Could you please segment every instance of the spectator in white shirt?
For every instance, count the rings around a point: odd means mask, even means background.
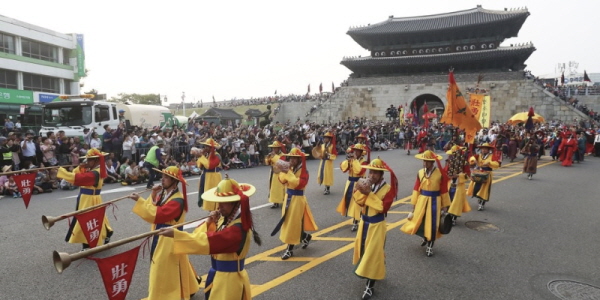
[[[133,140],[131,136],[130,135],[126,135],[122,145],[123,153],[123,157],[125,157],[129,159],[130,160],[132,160],[132,149],[134,146]]]

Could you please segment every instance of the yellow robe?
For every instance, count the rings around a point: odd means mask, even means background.
[[[285,198],[285,186],[278,180],[278,175],[273,173],[273,169],[272,168],[275,163],[280,159],[282,155],[278,154],[274,154],[272,158],[265,158],[265,165],[271,166],[270,181],[269,198],[269,202],[272,203],[282,204]]]
[[[400,230],[405,233],[412,235],[417,234],[427,239],[427,241],[431,241],[441,237],[442,235],[439,231],[441,208],[450,206],[451,204],[449,196],[447,192],[443,193],[436,197],[435,203],[432,196],[423,195],[423,191],[439,192],[441,187],[442,179],[442,174],[437,167],[428,179],[425,175],[425,168],[418,171],[418,179],[420,183],[418,190],[413,190],[411,197],[411,203],[414,207],[413,218],[403,225]],[[432,231],[436,232],[434,237]],[[421,231],[419,230],[422,225]]]
[[[216,187],[222,179],[221,173],[216,170],[222,167],[220,163],[214,169],[209,169],[209,161],[206,156],[203,155],[198,158],[197,162],[197,166],[202,170],[202,174],[199,181],[199,191],[198,195],[199,199],[205,191],[210,189]],[[209,211],[213,211],[217,210],[217,203],[209,201],[202,201],[202,209]],[[207,170],[212,170],[208,172]]]
[[[90,195],[84,194],[80,191],[76,205],[76,210],[80,210],[103,203],[100,193],[96,195]],[[87,244],[88,242],[80,226],[79,222],[75,222],[72,226],[72,231],[70,236],[67,236],[69,243]],[[70,183],[75,185],[75,178],[76,174],[87,172],[77,167],[72,172],[68,172],[64,168],[60,168],[57,177],[65,180]],[[112,230],[108,219],[105,214],[103,224],[97,246],[103,245],[108,232]],[[97,191],[102,189],[103,185],[103,179],[98,176],[99,180],[97,186],[89,185],[82,186],[79,188]],[[100,175],[100,169],[96,167],[95,171]]]
[[[325,157],[320,160],[320,164],[319,166],[317,180],[319,185],[332,186],[334,181],[333,172],[333,161],[338,157],[332,153],[333,149],[333,145],[329,144],[326,151],[325,150],[326,145],[322,145],[320,146],[322,150],[323,156],[326,152],[329,154],[329,158]]]
[[[493,171],[486,171],[489,175],[487,183],[477,184],[481,186],[480,187],[479,191],[474,195],[475,185],[478,183],[471,181],[468,188],[467,195],[472,196],[475,196],[485,201],[489,201],[491,187],[493,179]],[[472,156],[469,161],[471,162],[475,162],[478,168],[483,166],[484,164],[489,163],[489,167],[493,170],[499,168],[499,163],[492,160],[492,155],[490,152],[485,159],[482,155],[476,157]]]
[[[284,201],[284,205],[282,211],[282,217],[285,217],[284,221],[281,227],[280,234],[280,239],[283,243],[295,245],[300,244],[302,231],[316,231],[318,229],[306,198],[304,195],[292,195],[289,201]],[[300,185],[301,181],[300,177],[302,169],[300,168],[294,173],[291,169],[287,173],[279,172],[279,180],[286,185],[287,190],[295,190]],[[305,191],[303,186],[300,190]]]
[[[354,244],[353,263],[355,266],[355,274],[363,278],[375,280],[380,280],[384,279],[386,275],[385,262],[385,253],[384,249],[387,229],[387,224],[383,215],[383,199],[390,190],[391,186],[385,182],[377,191],[365,195],[358,191],[353,194],[353,200],[361,209],[361,218]],[[369,220],[366,223],[365,219]],[[365,238],[363,242],[363,235]]]
[[[449,208],[448,213],[457,216],[461,216],[462,213],[471,211],[471,207],[466,199],[466,190],[465,186],[467,175],[463,173],[459,173],[456,179],[456,190],[453,199],[451,199],[452,203]],[[449,191],[451,187],[452,179],[449,182]]]
[[[347,180],[342,198],[339,204],[335,210],[343,216],[349,216],[356,220],[360,220],[360,209],[352,199],[352,194],[354,191],[354,185],[359,178],[364,178],[365,171],[362,167],[362,162],[366,161],[362,158],[360,159],[345,160],[340,164],[340,168],[344,173],[348,172],[349,179]],[[348,193],[350,198],[348,204],[346,204],[346,198]],[[353,186],[352,190],[348,190],[351,184]]]
[[[158,236],[158,240],[151,261],[149,280],[149,285],[148,300],[167,300],[190,299],[190,295],[195,294],[199,289],[195,272],[190,263],[187,255],[173,253],[172,249],[173,245],[173,239],[168,237]],[[152,224],[150,229],[155,231],[156,227],[154,223],[157,213],[157,206],[153,204],[153,200],[150,195],[147,199],[139,198],[133,208],[132,211],[147,222]],[[171,226],[184,223],[186,212],[183,210],[179,220],[171,220],[163,224]],[[175,192],[165,203],[166,204],[176,198],[182,199],[183,195],[179,192]]]
[[[241,267],[241,263],[246,257],[250,247],[252,232],[248,231],[243,238],[243,244],[235,249],[242,248],[239,252],[212,254],[212,259],[220,261],[234,262],[238,266],[237,271],[228,272],[216,271],[212,283],[205,287],[205,293],[210,293],[209,300],[228,300],[232,299],[241,300],[251,300],[251,287],[249,277],[247,271]],[[208,226],[205,222],[191,234],[183,231],[175,231],[173,249],[174,254],[192,254],[211,255],[211,250],[210,240],[207,233],[215,232],[216,226]],[[240,226],[241,219],[239,218],[230,223],[227,227],[236,226]],[[226,237],[218,240],[225,243],[234,241]],[[219,224],[223,224],[224,218],[219,219]],[[215,270],[211,268],[211,273]]]

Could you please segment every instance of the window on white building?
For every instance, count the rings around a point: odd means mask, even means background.
[[[17,81],[17,72],[9,70],[1,69],[0,70],[0,87],[5,88],[12,89],[16,89],[18,88]]]
[[[4,33],[0,32],[0,52],[15,54],[15,47],[14,36],[8,35]]]
[[[22,39],[22,56],[53,62],[58,62],[58,48],[47,44],[41,43],[23,38]]]
[[[26,90],[45,92],[56,93],[60,93],[59,83],[59,79],[51,77],[27,73],[23,73],[23,89]]]

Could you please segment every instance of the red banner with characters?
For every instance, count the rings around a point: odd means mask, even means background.
[[[129,288],[131,285],[132,278],[135,268],[140,248],[138,245],[137,247],[122,253],[106,258],[89,258],[96,261],[102,277],[109,300],[121,300],[125,299]]]
[[[34,187],[36,173],[30,173],[24,174],[14,176],[14,179],[21,194],[26,208],[27,209],[29,204]]]
[[[96,247],[101,236],[106,206],[100,208],[92,210],[88,212],[77,215],[76,219],[79,224],[86,239],[90,248]]]

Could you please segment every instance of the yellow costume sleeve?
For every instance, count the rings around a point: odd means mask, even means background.
[[[345,173],[346,172],[348,171],[349,167],[348,160],[345,160],[341,162],[340,167],[341,171]]]
[[[500,166],[498,162],[496,161],[491,161],[489,165],[493,170],[494,168],[494,170],[499,168]]]
[[[173,251],[175,255],[185,254],[210,254],[210,247],[208,238],[207,233],[208,228],[205,222],[199,227],[195,229],[192,233],[189,233],[184,231],[174,230],[174,236]]]
[[[74,172],[70,172],[65,169],[62,167],[61,166],[58,170],[57,174],[57,178],[61,179],[65,179],[68,182],[72,184],[74,184],[75,180],[75,173]],[[78,169],[78,168],[79,167],[75,168]]]
[[[133,212],[149,223],[154,223],[156,217],[157,211],[157,207],[153,204],[151,195],[146,199],[140,197],[136,202],[136,203],[132,209],[132,213]]]
[[[279,178],[280,182],[285,183],[287,183],[287,187],[291,189],[293,189],[299,185],[300,179],[296,177],[292,170],[288,170],[288,172],[286,173],[280,172],[279,174]]]
[[[361,163],[359,160],[354,159],[353,161],[352,159],[352,174],[355,176],[359,174],[362,170]]]
[[[409,202],[413,205],[416,205],[417,203],[418,198],[420,194],[420,192],[418,191],[413,190],[411,196],[411,202]]]
[[[204,168],[208,168],[209,162],[207,158],[203,155],[199,157],[197,161],[197,165],[199,168],[204,167]]]
[[[333,149],[333,148],[332,144],[330,147],[329,145],[329,156],[328,160],[332,160],[332,161],[336,159],[337,157],[338,156],[332,153]]]
[[[371,192],[367,195],[362,194],[360,191],[356,191],[353,195],[353,199],[358,205],[362,207],[367,206],[379,212],[383,211],[383,202],[381,198],[376,194],[372,192]],[[385,192],[389,191],[389,186]],[[385,187],[381,189],[384,191]]]

